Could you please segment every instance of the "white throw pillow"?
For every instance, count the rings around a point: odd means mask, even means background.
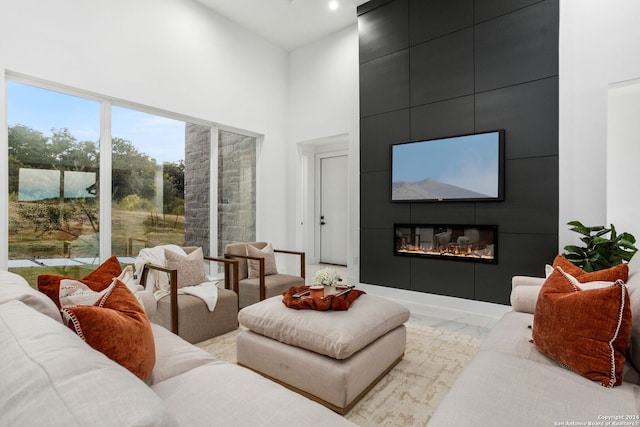
[[[92,306],[104,295],[112,290],[115,285],[115,279],[108,287],[101,291],[94,291],[85,284],[79,281],[71,279],[60,279],[59,298],[61,308],[71,307],[80,305],[87,306]]]
[[[165,251],[166,267],[170,269],[176,269],[178,276],[178,287],[196,286],[209,281],[209,280],[204,271],[203,256],[202,248],[198,248],[186,256],[184,256],[167,249]]]
[[[563,271],[560,267],[556,267],[569,281],[573,286],[578,288],[582,290],[590,290],[604,288],[612,286],[617,282],[601,281],[581,282],[573,276]]]
[[[264,258],[265,268],[265,275],[269,275],[278,274],[275,259],[275,254],[271,243],[268,243],[263,249],[259,249],[251,245],[247,245],[247,256],[250,256],[260,258]],[[260,277],[260,272],[259,261],[255,260],[248,260],[248,278],[256,278]]]

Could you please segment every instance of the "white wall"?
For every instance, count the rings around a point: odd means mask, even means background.
[[[640,243],[640,216],[637,211],[640,206],[638,199],[638,172],[640,160],[640,79],[611,85],[608,92],[607,151],[607,223],[613,223],[619,231],[626,231],[632,233]]]
[[[631,171],[625,177],[618,175],[608,176],[613,181],[607,182],[607,90],[609,84],[640,77],[640,56],[638,52],[640,4],[637,0],[619,0],[612,2],[589,0],[560,0],[559,81],[559,168],[560,172],[559,241],[560,251],[566,245],[577,241],[577,235],[569,231],[565,224],[572,220],[580,220],[586,225],[606,225],[611,222],[616,223],[617,217],[609,214],[607,206],[607,190],[625,183],[616,181],[635,177],[635,172]],[[636,213],[640,207],[640,199],[635,195],[627,198],[627,209]],[[640,224],[636,221],[634,230],[624,229],[640,238]],[[635,157],[635,164],[640,163],[640,158]]]
[[[316,150],[336,150],[336,141],[345,140],[349,158],[349,200],[348,215],[349,241],[348,245],[349,283],[358,283],[359,271],[358,259],[359,253],[359,62],[357,25],[354,24],[325,38],[291,52],[289,60],[289,125],[288,134],[290,163],[297,166],[289,170],[292,174],[288,191],[295,204],[292,208],[295,213],[295,220],[291,224],[297,242],[304,242],[305,230],[303,213],[305,192],[307,197],[311,187],[305,185],[304,168],[301,156],[301,147],[314,146]]]
[[[0,0],[0,71],[8,70],[96,93],[264,134],[264,148],[261,153],[258,238],[270,240],[280,246],[290,246],[302,230],[296,181],[301,177],[296,144],[335,135],[348,134],[350,163],[350,242],[349,246],[350,276],[359,270],[353,261],[359,252],[359,200],[358,39],[355,25],[289,54],[217,15],[192,0],[114,0],[107,2],[79,0],[38,1],[34,0]],[[607,85],[640,77],[640,57],[637,53],[637,42],[640,38],[640,1],[618,0],[614,7],[601,0],[560,0],[560,126],[559,133],[560,185],[559,249],[576,239],[564,224],[576,218],[591,226],[617,221],[607,213],[607,189],[619,184],[607,181]],[[0,168],[6,174],[6,130],[0,134]],[[6,105],[0,102],[0,129],[6,129]],[[640,198],[628,197],[628,209],[637,212]],[[0,241],[6,242],[6,226],[0,226]],[[0,259],[6,259],[6,245],[0,245]],[[0,203],[7,193],[0,190]],[[640,230],[627,230],[640,237]]]
[[[260,155],[258,206],[258,238],[273,241],[275,245],[285,246],[289,238],[287,216],[282,214],[282,207],[287,205],[286,195],[281,189],[286,187],[287,153],[286,134],[288,53],[212,12],[193,0],[58,0],[53,2],[34,0],[0,0],[0,76],[6,70],[63,85],[253,132],[264,134],[263,150]],[[2,102],[0,108],[0,151],[6,153],[6,104]],[[6,225],[0,228],[0,259],[6,259]],[[0,162],[1,174],[6,174],[6,160]]]

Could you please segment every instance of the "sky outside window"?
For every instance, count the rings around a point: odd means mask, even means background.
[[[98,142],[100,138],[100,113],[100,102],[11,81],[7,83],[8,122],[9,126],[22,125],[38,131],[48,137],[52,137],[52,129],[68,129],[70,134],[80,141]],[[185,126],[184,122],[113,105],[112,110],[112,137],[124,139],[134,143],[138,150],[157,160],[158,163],[173,162],[184,159],[184,150]]]
[[[100,134],[100,106],[98,102],[11,81],[7,81],[8,126],[23,125],[41,132],[46,136],[52,137],[52,129],[60,129],[67,128],[72,135],[79,140],[98,141]]]

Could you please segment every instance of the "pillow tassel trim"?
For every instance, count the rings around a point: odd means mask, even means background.
[[[62,308],[61,311],[65,320],[68,322],[72,322],[73,328],[77,335],[85,342],[87,341],[84,335],[77,316],[66,308]]]
[[[111,284],[105,293],[99,301],[98,307],[103,308],[104,305],[107,299],[108,299],[115,288],[116,284],[117,284],[118,280],[117,278],[114,278]]]
[[[623,313],[625,306],[625,302],[626,286],[622,280],[618,279],[613,286],[619,286],[621,290],[621,300],[620,307],[618,315],[618,321],[616,329],[613,338],[609,341],[609,345],[611,352],[611,375],[610,382],[607,388],[611,388],[615,385],[616,377],[615,356],[615,352],[613,344],[618,337],[619,333],[622,323],[623,317]]]

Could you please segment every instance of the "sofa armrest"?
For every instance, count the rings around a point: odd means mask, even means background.
[[[512,279],[512,290],[510,300],[513,311],[528,313],[534,314],[535,308],[540,290],[543,284],[546,279],[541,277],[515,276]]]
[[[537,301],[541,286],[521,286],[512,290],[510,299],[513,311],[534,314]]]
[[[545,282],[546,278],[539,277],[523,276],[512,276],[512,289],[521,286],[541,286]]]

